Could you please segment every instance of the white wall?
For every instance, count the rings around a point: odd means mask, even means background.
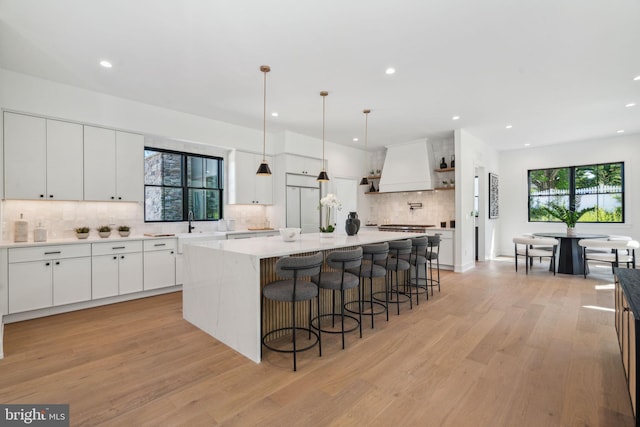
[[[455,179],[456,185],[455,206],[456,228],[454,247],[455,255],[455,271],[465,271],[473,267],[475,262],[475,220],[472,213],[474,209],[474,180],[477,169],[487,172],[499,173],[497,151],[465,130],[459,129],[454,132],[456,163]],[[488,214],[485,204],[481,204],[480,209],[479,225],[483,236],[479,241],[484,243],[484,252],[490,259],[496,253],[491,244],[494,242],[500,220],[487,220]],[[480,180],[480,192],[481,200],[488,195],[485,178]],[[506,198],[500,207],[505,206]],[[505,217],[501,213],[501,218]]]
[[[576,228],[579,232],[630,235],[636,240],[640,238],[640,225],[637,220],[640,209],[640,199],[637,195],[640,181],[640,135],[629,135],[602,139],[576,142],[542,147],[500,152],[499,155],[501,168],[500,183],[501,215],[498,250],[500,254],[511,255],[513,251],[512,238],[526,232],[565,232],[564,224],[528,222],[527,172],[531,169],[558,167],[625,161],[625,224],[578,224]]]

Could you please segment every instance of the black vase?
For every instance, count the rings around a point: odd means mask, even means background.
[[[351,236],[357,234],[359,230],[361,223],[357,216],[357,212],[350,212],[348,217],[346,221],[345,228],[347,235]]]
[[[445,159],[443,156],[440,164],[440,169],[446,169],[447,167],[447,162],[446,164]]]

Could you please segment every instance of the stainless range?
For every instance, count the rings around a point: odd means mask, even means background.
[[[378,226],[378,230],[381,231],[405,232],[422,233],[426,232],[426,228],[435,227],[435,225],[419,225],[411,224],[413,225],[397,224],[387,224]]]

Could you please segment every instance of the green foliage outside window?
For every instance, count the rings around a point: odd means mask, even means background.
[[[587,222],[620,223],[624,222],[624,162],[557,168],[532,170],[528,172],[529,192],[529,221],[534,222],[538,221],[567,222],[559,218],[562,212],[581,212],[577,222]]]

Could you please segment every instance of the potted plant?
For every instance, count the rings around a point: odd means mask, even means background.
[[[111,232],[111,227],[108,225],[101,225],[103,226],[99,226],[97,229],[101,238],[106,238],[110,236]]]
[[[82,227],[75,228],[76,237],[79,239],[87,239],[89,235],[90,230],[89,227],[84,226]]]
[[[548,215],[565,223],[567,227],[567,235],[572,236],[576,234],[575,225],[583,215],[588,212],[594,210],[594,207],[578,210],[567,208],[565,206],[552,203],[547,206],[542,206],[542,208]]]
[[[118,227],[118,229],[119,235],[122,237],[128,237],[130,234],[130,227],[127,225],[122,225]]]
[[[329,194],[321,199],[319,209],[321,209],[324,205],[325,209],[325,226],[318,227],[321,233],[321,237],[332,237],[335,230],[335,224],[330,224],[331,218],[331,209],[336,208],[337,210],[341,210],[342,205],[340,201],[336,198],[334,194],[329,193]]]

